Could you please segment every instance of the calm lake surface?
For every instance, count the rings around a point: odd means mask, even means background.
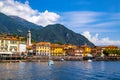
[[[47,62],[28,62],[12,63],[0,63],[0,80],[120,80],[120,62],[116,61],[117,62],[102,61],[96,62],[98,61],[92,62],[75,61],[65,61],[63,62],[55,62],[55,64],[51,66],[48,66]]]

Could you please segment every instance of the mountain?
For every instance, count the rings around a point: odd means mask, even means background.
[[[33,38],[36,42],[41,41],[48,41],[52,43],[63,43],[61,44],[68,43],[78,45],[82,45],[86,43],[92,47],[95,45],[92,43],[86,38],[82,35],[74,32],[71,30],[70,30],[63,25],[59,24],[51,25],[49,25],[45,27],[40,26],[27,21],[21,18],[14,16],[8,16],[2,13],[0,13],[0,33],[4,33],[15,34],[26,36],[28,30],[30,29],[32,34],[32,40]]]
[[[66,44],[64,43],[69,43],[77,45],[84,45],[86,43],[91,46],[94,46],[94,44],[92,43],[86,38],[82,35],[74,32],[73,31],[68,29],[63,25],[59,24],[54,24],[56,25],[49,25],[42,29],[41,29],[40,33],[38,37],[40,37],[39,40],[42,41],[49,41],[53,43],[61,43]]]
[[[20,24],[21,24],[26,27],[30,29],[42,29],[43,27],[30,22],[26,21],[26,20],[16,16],[9,16],[14,19]]]
[[[0,13],[0,33],[6,33],[11,34],[9,33],[13,34],[14,33],[19,34],[23,34],[29,29],[23,26],[23,25],[18,23],[17,21],[13,19],[8,16],[4,15],[6,14]]]

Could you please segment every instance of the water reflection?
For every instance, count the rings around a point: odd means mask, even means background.
[[[8,80],[13,78],[16,79],[16,74],[15,76],[14,72],[15,74],[18,69],[19,67],[20,66],[16,65],[16,63],[0,63],[0,79],[3,80],[1,79],[5,80],[3,79]]]
[[[88,70],[92,70],[93,69],[92,64],[92,62],[84,61],[84,68]]]
[[[68,61],[64,61],[66,62],[54,62],[56,63],[52,66],[48,66],[48,63],[46,62],[28,62],[12,63],[0,63],[0,80],[94,80],[92,79],[101,80],[107,80],[111,79],[112,80],[116,80],[116,77],[119,80],[120,78],[120,71],[119,66],[120,68],[120,62],[88,62],[72,61],[74,62]]]
[[[101,61],[101,66],[100,67],[102,71],[105,71],[105,62],[103,61]]]

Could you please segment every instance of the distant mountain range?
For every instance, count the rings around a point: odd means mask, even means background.
[[[63,44],[68,43],[78,45],[84,45],[86,42],[89,46],[93,47],[95,45],[92,43],[86,38],[82,35],[74,32],[71,30],[70,30],[63,25],[59,24],[49,25],[45,27],[40,26],[33,23],[27,21],[19,17],[15,16],[8,16],[2,13],[0,13],[0,33],[15,34],[26,36],[28,30],[30,29],[32,34],[32,37],[36,42],[41,41],[48,41],[52,43],[59,43]]]

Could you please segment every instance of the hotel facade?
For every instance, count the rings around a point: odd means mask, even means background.
[[[21,44],[21,41],[18,39],[12,36],[8,35],[0,35],[0,54],[3,55],[17,54],[21,54],[21,53],[26,51],[26,45],[25,44]]]

